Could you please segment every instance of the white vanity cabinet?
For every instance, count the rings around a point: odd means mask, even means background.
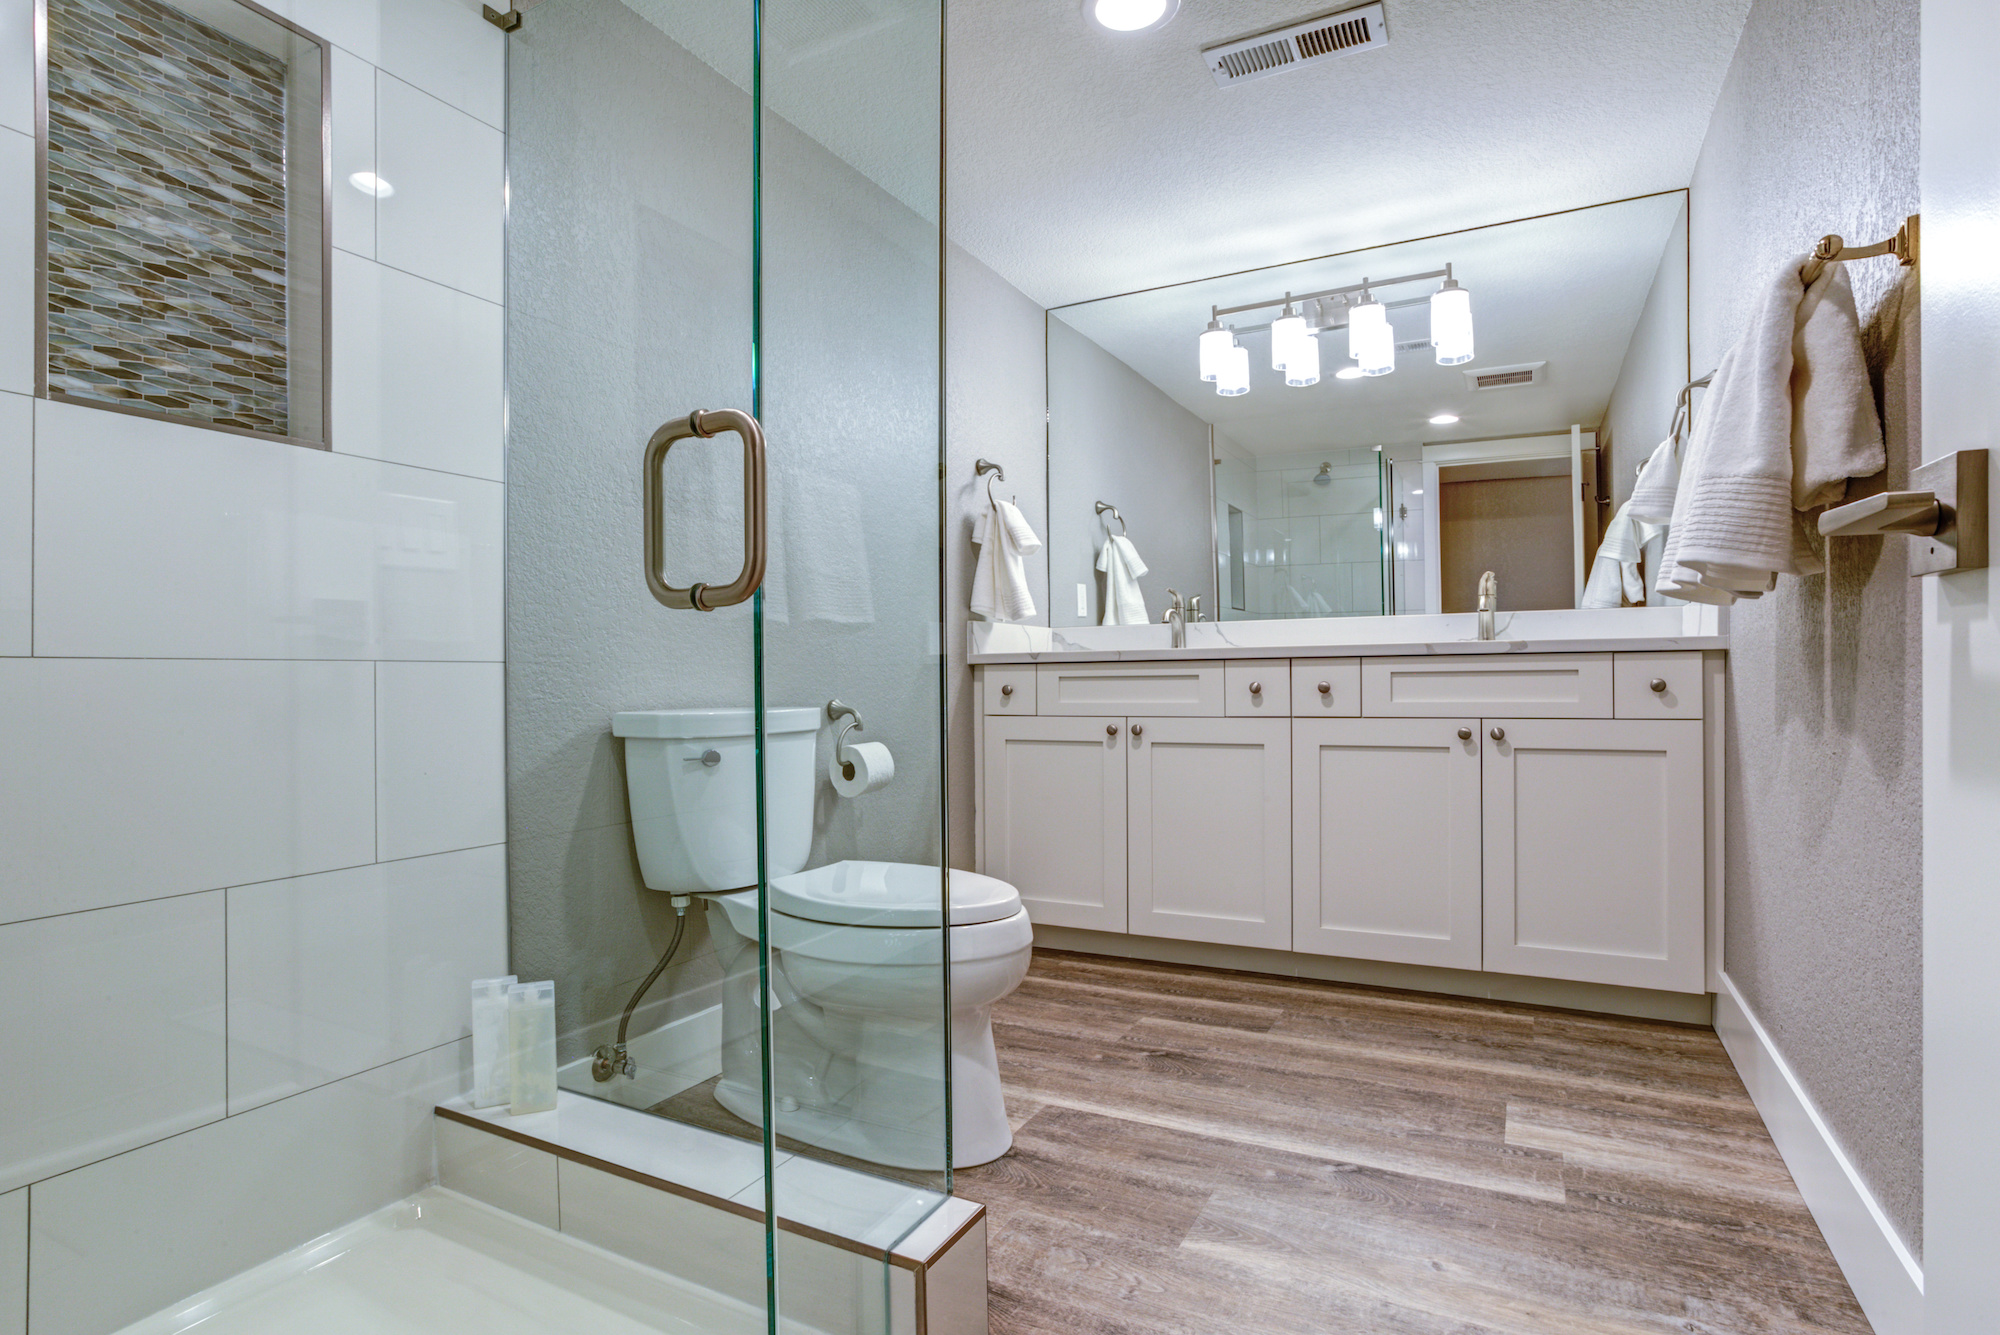
[[[1686,650],[1091,663],[983,666],[978,801],[980,869],[1016,884],[1036,924],[1315,955],[1688,993],[1711,990],[1716,922],[1709,900],[1716,848],[1720,658]],[[1002,695],[993,684],[1003,671],[1017,689]]]
[[[1229,718],[1136,718],[1127,725],[1129,931],[1141,935],[1286,950],[1292,948],[1292,801],[1290,720]]]

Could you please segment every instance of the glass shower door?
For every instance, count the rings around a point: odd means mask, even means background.
[[[755,1327],[873,1334],[907,1324],[911,1273],[891,1253],[949,1192],[949,1022],[943,917],[943,697],[940,646],[939,4],[932,0],[541,0],[509,38],[509,815],[514,969],[557,981],[562,1089],[659,1117],[660,1173],[727,1203],[710,1235],[675,1241],[695,1280],[737,1298]],[[697,410],[736,410],[762,424],[766,485],[745,489],[746,454],[734,430],[677,438],[657,461],[657,540],[645,540],[641,453],[657,431]],[[894,864],[899,895],[924,899],[929,912],[831,913],[793,874],[859,863]],[[744,867],[687,887],[639,866],[638,836],[647,820],[682,820]],[[632,729],[729,800],[699,813],[639,793]],[[887,746],[895,777],[871,792],[839,796],[840,733],[827,708],[836,699],[853,709],[845,742]],[[746,602],[705,611],[744,563],[745,536],[763,510],[763,579]],[[657,584],[705,592],[660,602],[649,588],[641,551],[657,552]]]

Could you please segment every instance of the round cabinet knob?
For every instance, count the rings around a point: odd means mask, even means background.
[[[1468,741],[1472,739],[1473,733],[1471,727],[1461,727],[1457,729],[1457,736],[1462,741]]]
[[[1662,678],[1653,678],[1649,683],[1650,690],[1657,694],[1663,694],[1667,689],[1667,682]]]
[[[1330,682],[1322,681],[1317,684],[1317,691],[1323,695],[1330,695],[1332,690]]]
[[[1262,689],[1260,682],[1253,681],[1249,684],[1248,691],[1253,696],[1261,695]]]
[[[1010,684],[1003,684],[1000,688],[1000,692],[1003,697],[1010,697],[1014,692],[1014,687]]]
[[[704,767],[713,768],[721,763],[722,758],[719,752],[713,749],[708,749],[701,754],[700,761]]]
[[[1117,725],[1107,725],[1106,734],[1109,737],[1115,737],[1119,730]]]
[[[1142,737],[1144,732],[1143,724],[1134,724],[1131,729],[1133,737]]]
[[[1489,735],[1493,741],[1499,742],[1505,740],[1505,732],[1504,728],[1496,726],[1490,730]]]

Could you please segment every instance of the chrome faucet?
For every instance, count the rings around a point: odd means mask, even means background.
[[[1162,622],[1171,627],[1171,647],[1177,649],[1186,647],[1185,607],[1181,596],[1174,589],[1168,589],[1169,605],[1163,614]]]
[[[1489,570],[1483,573],[1478,583],[1478,640],[1491,642],[1495,637],[1495,613],[1497,609],[1497,579],[1495,573]]]
[[[1194,595],[1187,600],[1187,607],[1188,619],[1196,623],[1202,622],[1201,595]]]

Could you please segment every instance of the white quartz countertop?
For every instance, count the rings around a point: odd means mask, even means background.
[[[1726,618],[1717,608],[1689,604],[1682,606],[1592,610],[1499,612],[1495,640],[1478,640],[1476,613],[1213,622],[1188,625],[1186,648],[1171,648],[1171,629],[1168,625],[1055,627],[981,622],[968,623],[968,661],[973,664],[1213,659],[1587,652],[1625,652],[1728,649]]]

